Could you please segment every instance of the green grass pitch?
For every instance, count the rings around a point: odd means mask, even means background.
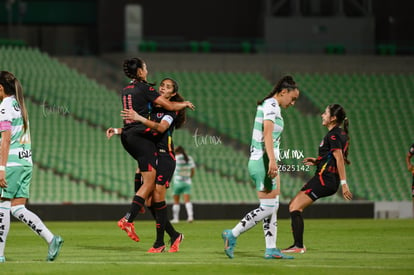
[[[176,225],[177,229],[185,234],[185,238],[178,253],[149,254],[145,252],[152,246],[155,236],[155,227],[152,221],[136,221],[136,230],[142,241],[136,243],[131,240],[116,226],[116,222],[45,222],[54,233],[61,235],[65,241],[61,253],[55,262],[46,262],[47,247],[44,241],[23,224],[17,221],[12,222],[6,248],[6,263],[0,265],[0,274],[125,274],[302,274],[414,274],[414,220],[325,219],[307,219],[305,223],[305,244],[309,250],[304,254],[296,255],[294,260],[267,260],[263,259],[264,249],[264,238],[261,224],[240,236],[237,243],[234,259],[229,259],[224,255],[221,235],[222,229],[231,228],[236,224],[237,220],[196,221],[191,224],[183,222]],[[278,247],[283,248],[289,246],[292,241],[289,220],[278,220]]]

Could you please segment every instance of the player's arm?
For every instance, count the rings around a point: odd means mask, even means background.
[[[159,123],[154,121],[152,121],[140,115],[135,111],[132,109],[123,109],[125,110],[121,111],[121,115],[124,119],[129,120],[133,120],[141,123],[147,127],[160,133],[163,133],[168,129],[172,122],[165,119],[162,119]]]
[[[120,135],[122,132],[122,128],[108,128],[106,131],[106,135],[109,140],[113,135]]]
[[[269,159],[268,174],[271,178],[273,178],[277,176],[278,172],[278,168],[276,158],[274,153],[273,136],[274,122],[271,120],[264,120],[263,125],[264,129],[263,131],[264,141],[266,153]]]
[[[178,111],[187,108],[189,108],[193,110],[195,109],[195,107],[192,103],[188,101],[178,102],[172,102],[162,96],[158,96],[154,101],[154,103],[159,105],[165,109],[169,111]]]
[[[0,187],[5,188],[7,187],[7,184],[5,176],[5,168],[7,164],[10,146],[11,140],[11,130],[4,130],[1,132],[0,151]],[[10,126],[11,128],[11,123]]]
[[[339,176],[342,188],[343,197],[347,200],[351,200],[352,198],[352,194],[349,190],[349,188],[346,179],[345,163],[343,155],[342,150],[333,150],[333,155],[336,161]]]

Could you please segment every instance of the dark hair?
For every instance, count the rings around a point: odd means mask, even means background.
[[[297,89],[298,89],[298,87],[293,79],[293,77],[289,75],[282,77],[279,81],[274,87],[272,91],[263,99],[257,102],[257,105],[261,105],[265,100],[272,97],[276,94],[280,93],[283,89],[288,89],[286,90],[291,91]]]
[[[184,99],[178,92],[179,87],[177,81],[171,78],[167,77],[162,80],[161,83],[165,81],[166,80],[170,80],[173,84],[173,92],[177,93],[172,97],[171,96],[170,101],[175,102],[182,102],[186,101]],[[186,119],[186,109],[181,109],[183,110],[178,111],[177,116],[175,122],[175,128],[178,129],[185,123]]]
[[[138,77],[137,72],[138,69],[143,69],[145,62],[144,60],[135,57],[135,58],[128,59],[124,60],[123,65],[123,69],[125,76],[133,80],[146,83],[152,86],[156,85],[154,84],[156,83],[149,83],[145,80]]]
[[[28,115],[24,100],[23,90],[21,85],[19,81],[12,73],[5,71],[1,71],[0,74],[0,85],[2,85],[4,89],[5,94],[8,95],[13,95],[15,96],[20,108],[21,113],[23,120],[23,129],[25,133],[28,128]]]
[[[336,122],[339,127],[342,123],[343,125],[343,129],[345,133],[346,133],[348,138],[347,142],[348,142],[347,146],[345,146],[344,151],[344,159],[347,164],[350,164],[350,161],[347,159],[349,147],[349,139],[350,141],[349,132],[349,121],[346,115],[346,113],[344,109],[341,105],[337,104],[330,104],[332,105],[328,105],[329,112],[331,117],[334,116],[336,117]]]
[[[181,146],[177,146],[175,149],[175,153],[179,153],[183,154],[184,158],[186,163],[188,163],[189,159],[188,155],[186,154],[185,149]]]

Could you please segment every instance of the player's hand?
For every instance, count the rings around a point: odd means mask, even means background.
[[[352,200],[353,196],[349,189],[348,185],[347,184],[343,184],[342,187],[342,193],[345,200]]]
[[[303,163],[306,165],[311,165],[309,166],[314,165],[316,164],[316,158],[308,157],[306,158],[304,158]]]
[[[106,135],[109,140],[114,134],[115,136],[115,129],[113,128],[108,128],[106,131]]]
[[[268,176],[271,178],[273,178],[277,177],[278,173],[278,167],[276,161],[269,161],[268,174]]]
[[[186,107],[192,109],[190,110],[195,110],[195,105],[189,101],[185,101],[186,105]]]
[[[132,109],[125,109],[121,111],[121,117],[125,120],[131,120],[135,121],[142,122],[143,119],[145,119],[144,117],[140,116],[137,112]]]
[[[0,171],[0,187],[3,188],[7,188],[7,183],[5,177],[5,171]]]

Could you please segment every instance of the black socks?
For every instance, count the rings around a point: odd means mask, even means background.
[[[164,233],[167,220],[167,208],[166,203],[167,202],[163,201],[162,202],[158,202],[154,203],[151,207],[155,214],[156,225],[157,237],[153,248],[157,248],[164,245]]]
[[[145,199],[142,198],[142,197],[135,195],[131,204],[131,206],[130,210],[125,217],[127,218],[129,223],[132,223],[137,215],[140,209],[144,207]]]
[[[298,247],[303,248],[303,239],[304,227],[304,223],[302,215],[303,214],[299,211],[292,211],[294,212],[290,212],[291,217],[291,221],[292,231],[294,239],[294,245]]]

